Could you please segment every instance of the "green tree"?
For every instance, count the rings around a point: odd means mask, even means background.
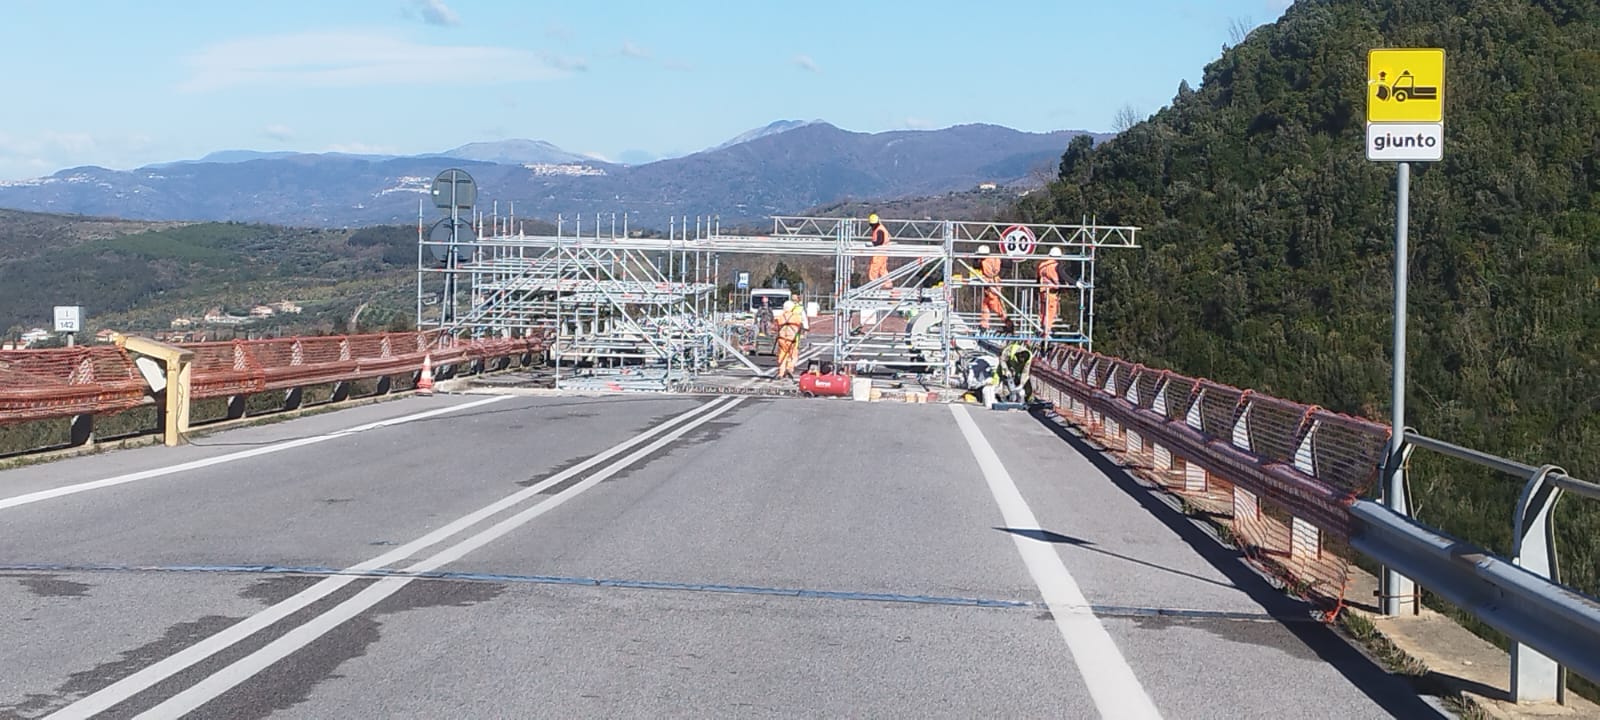
[[[1096,148],[1075,140],[1063,154],[1058,181],[1024,199],[1017,212],[1026,219],[1074,223],[1089,215],[1104,223],[1141,225],[1141,250],[1104,253],[1100,266],[1097,350],[1387,422],[1395,167],[1364,159],[1365,57],[1375,47],[1443,47],[1447,51],[1445,160],[1415,166],[1412,188],[1408,422],[1427,434],[1536,464],[1555,461],[1579,477],[1600,478],[1600,328],[1600,93],[1600,3],[1565,0],[1302,0],[1274,24],[1258,28],[1207,66],[1199,89],[1181,86],[1172,104]],[[1413,486],[1422,520],[1500,552],[1508,552],[1515,479],[1419,456]],[[1600,503],[1571,501],[1558,506],[1556,522],[1565,580],[1590,593],[1600,593]]]

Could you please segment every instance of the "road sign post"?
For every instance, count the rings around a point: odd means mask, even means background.
[[[53,309],[54,327],[55,332],[65,334],[67,347],[75,346],[75,334],[82,329],[81,322],[82,306],[56,306]]]
[[[1441,161],[1444,147],[1442,110],[1445,91],[1445,55],[1443,49],[1373,49],[1368,56],[1366,155],[1369,160],[1397,162],[1393,329],[1394,333],[1391,418],[1392,437],[1385,475],[1385,506],[1399,515],[1409,515],[1409,505],[1406,497],[1403,446],[1405,426],[1407,292],[1408,288],[1408,233],[1410,162]],[[1407,609],[1415,611],[1415,584],[1392,569],[1384,568],[1381,606],[1385,615],[1398,615]]]

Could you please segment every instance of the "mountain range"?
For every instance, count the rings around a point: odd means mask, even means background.
[[[453,166],[469,172],[478,183],[480,208],[513,201],[523,217],[628,212],[634,223],[664,226],[672,215],[718,215],[726,221],[753,221],[841,200],[886,199],[966,190],[988,181],[1003,187],[1036,186],[1051,177],[1069,140],[1086,132],[1028,133],[994,125],[972,124],[927,131],[850,132],[821,121],[778,121],[696,154],[638,165],[614,164],[564,150],[548,142],[529,140],[471,143],[445,152],[408,156],[220,151],[195,160],[163,163],[125,171],[88,166],[63,170],[44,178],[0,182],[0,208],[149,220],[220,220],[318,227],[334,227],[413,222],[436,174]]]

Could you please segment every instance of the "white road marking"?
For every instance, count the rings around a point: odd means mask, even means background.
[[[342,623],[361,614],[400,590],[415,577],[391,577],[383,579],[329,610],[136,717],[140,720],[181,717],[244,682],[326,634]],[[674,442],[697,427],[712,420],[741,402],[739,397],[725,404],[598,471],[552,497],[503,520],[426,559],[403,569],[407,573],[424,573],[459,559],[562,504],[643,458]]]
[[[353,575],[330,577],[228,628],[81,699],[49,716],[53,718],[87,718],[116,705],[328,596],[359,578]],[[713,401],[676,416],[575,466],[460,518],[419,538],[372,559],[350,567],[351,572],[371,571],[402,561],[548,489],[642,443],[684,421],[713,409],[719,401]],[[511,396],[495,396],[495,400]]]
[[[1013,541],[1048,606],[1098,710],[1105,718],[1161,718],[1158,710],[1109,634],[1092,612],[1088,601],[1052,546],[1047,542],[1013,534]],[[1036,529],[1040,527],[1036,518],[1001,461],[964,406],[952,404],[951,410],[981,469],[1008,527]]]
[[[0,499],[0,510],[94,490],[106,488],[275,453],[320,443],[354,434],[467,410],[509,398],[509,396],[497,396],[471,402],[374,422],[313,437],[297,439],[174,465],[135,472],[98,480],[44,490],[12,497]]]

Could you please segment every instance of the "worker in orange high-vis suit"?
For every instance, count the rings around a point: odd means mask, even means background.
[[[792,300],[785,302],[777,322],[778,327],[775,346],[778,363],[775,378],[794,377],[795,366],[798,358],[800,340],[804,331],[809,329],[809,322],[802,304]]]
[[[889,232],[885,226],[881,224],[878,215],[874,213],[868,216],[869,238],[872,246],[880,248],[887,246],[890,240]],[[869,282],[875,281],[887,275],[888,271],[887,255],[872,255],[869,261],[867,278]],[[892,281],[884,281],[883,289],[892,289]]]
[[[979,246],[978,253],[982,257],[979,270],[981,281],[989,286],[984,289],[980,313],[979,327],[988,331],[990,312],[997,313],[1001,321],[1008,320],[1004,306],[999,285],[1001,278],[1001,258],[990,254],[989,245]]]
[[[1054,323],[1059,313],[1059,300],[1058,290],[1060,286],[1058,259],[1062,255],[1060,247],[1051,247],[1046,258],[1039,260],[1037,275],[1041,288],[1041,316],[1042,336],[1048,341]]]

